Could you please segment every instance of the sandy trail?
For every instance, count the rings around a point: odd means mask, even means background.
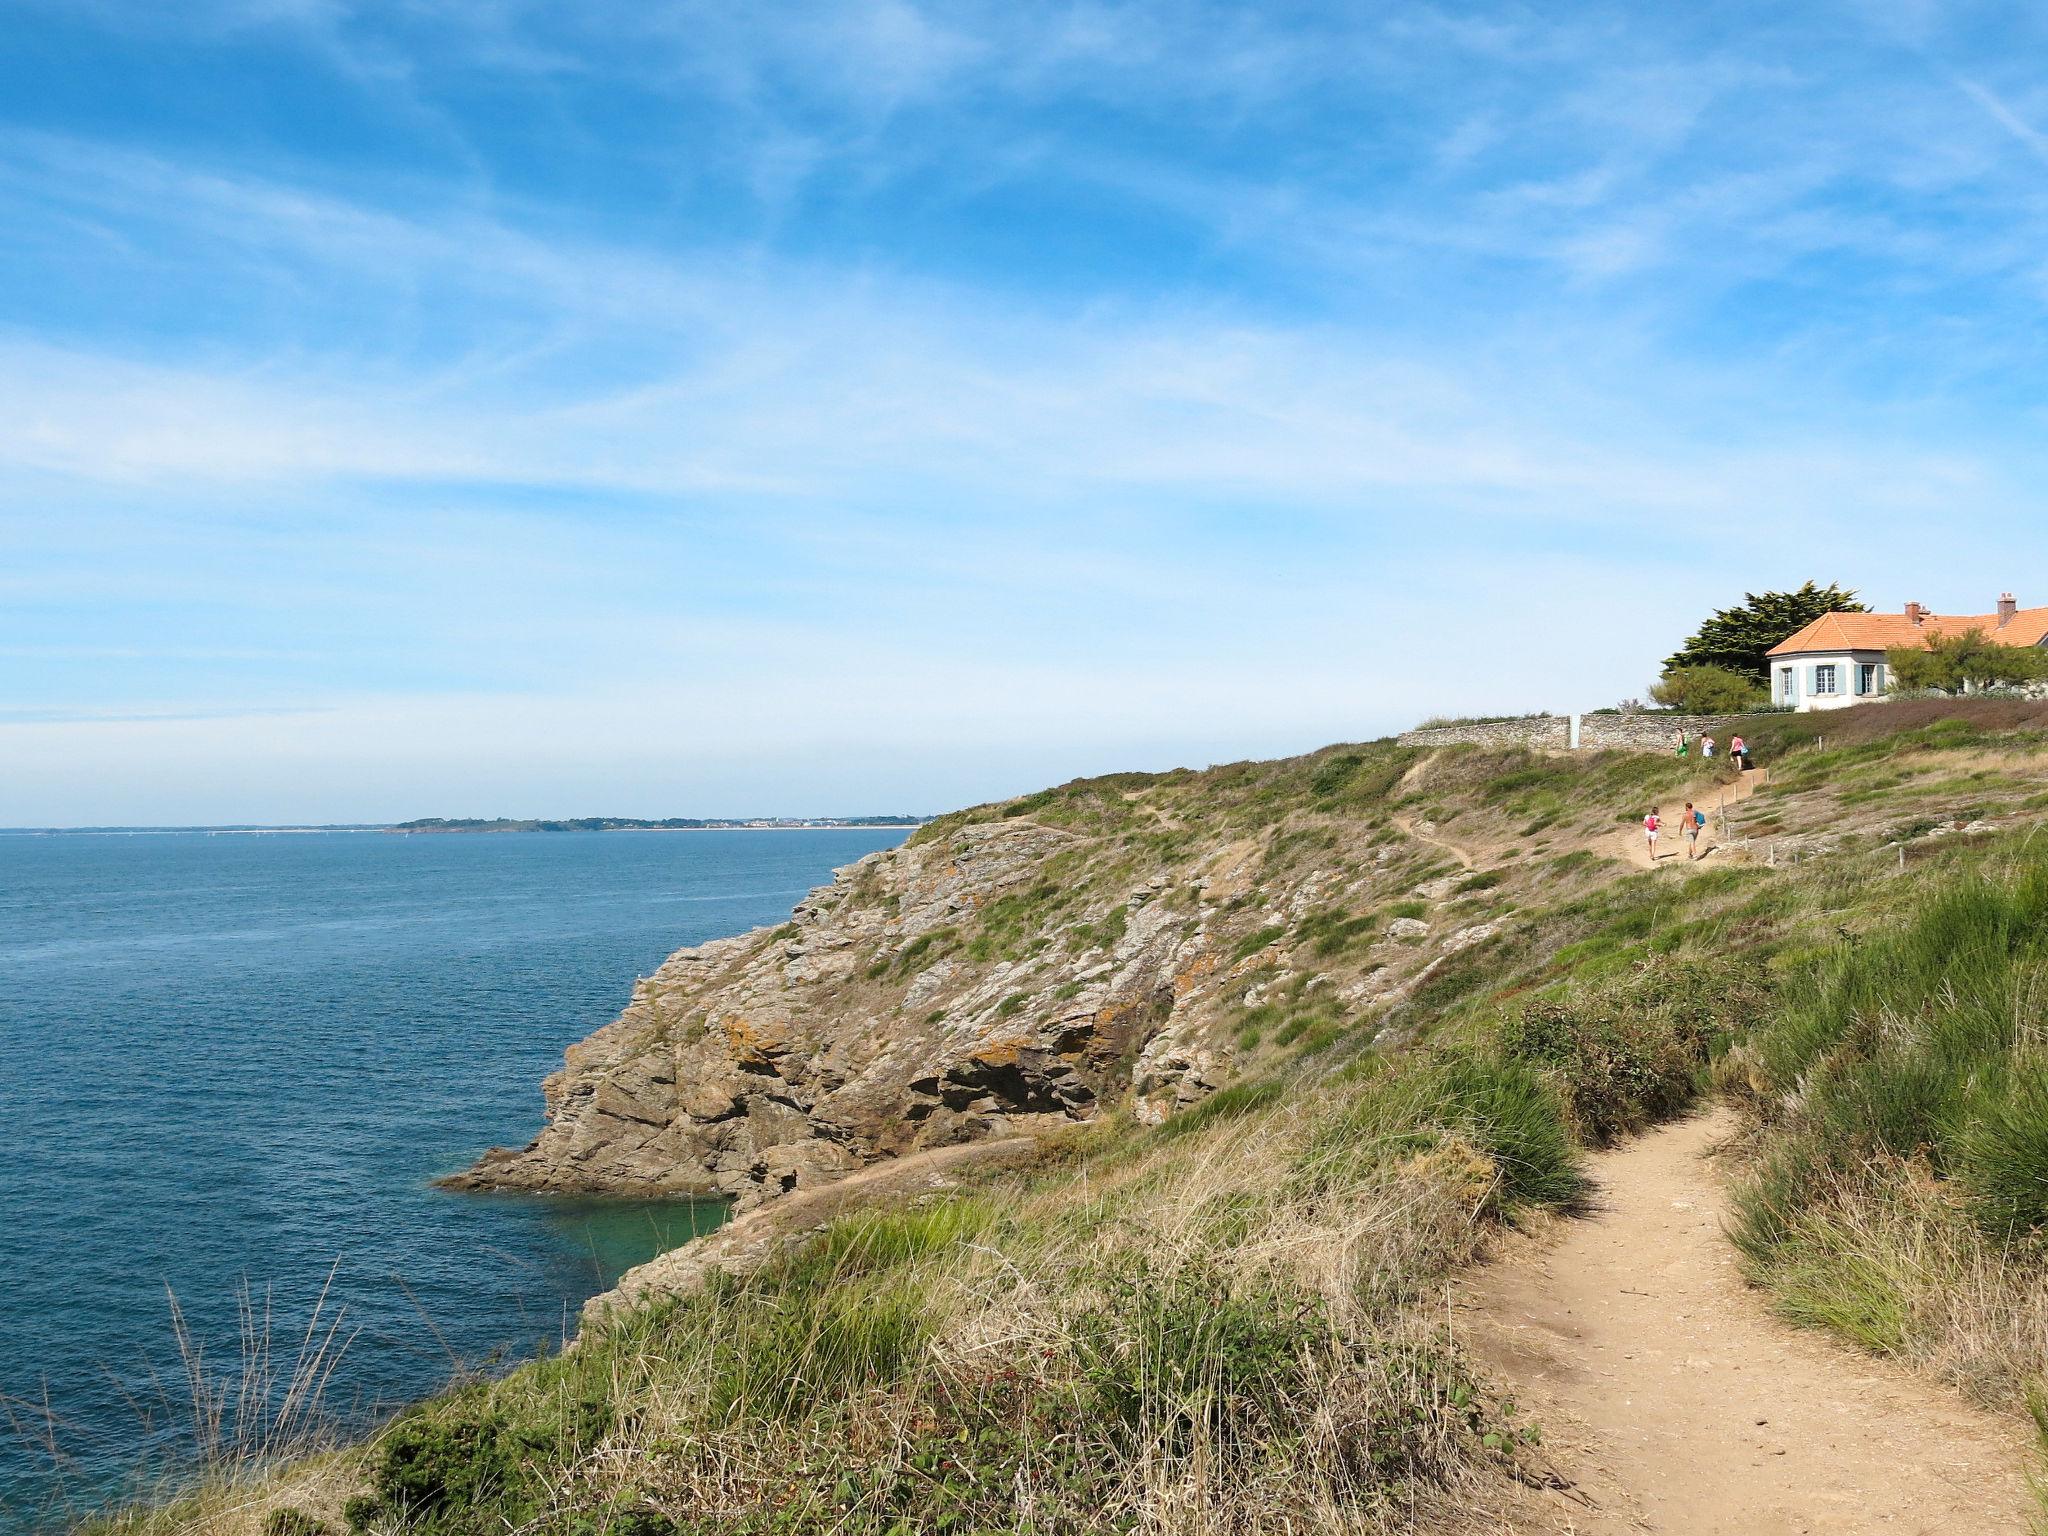
[[[1390,821],[1407,837],[1450,855],[1466,870],[1474,869],[1478,861],[1472,853],[1436,833],[1432,823],[1425,821],[1419,824],[1416,820],[1398,813],[1390,813]],[[1412,765],[1396,783],[1393,793],[1396,797],[1416,783],[1438,756],[1437,752],[1432,752]]]
[[[1523,1240],[1473,1278],[1459,1313],[1474,1352],[1510,1381],[1544,1430],[1546,1453],[1577,1485],[1532,1526],[1593,1536],[1653,1531],[1661,1536],[2003,1536],[2030,1531],[2035,1507],[2026,1487],[2027,1437],[2018,1426],[1888,1364],[1779,1322],[1740,1277],[1733,1249],[1721,1231],[1724,1194],[1706,1156],[1734,1125],[1724,1111],[1669,1126],[1595,1160],[1595,1214],[1563,1223],[1552,1241]]]
[[[1417,841],[1450,855],[1465,869],[1473,869],[1477,863],[1474,856],[1465,849],[1436,834],[1433,830],[1425,830],[1414,821],[1399,814],[1390,814],[1390,820],[1403,834]]]
[[[1628,862],[1638,868],[1667,867],[1672,864],[1711,863],[1710,853],[1719,846],[1724,810],[1754,795],[1768,780],[1767,769],[1751,769],[1730,783],[1712,785],[1676,795],[1657,808],[1663,824],[1654,864],[1639,820],[1617,839]],[[1708,819],[1696,850],[1698,858],[1689,862],[1681,818],[1686,799],[1692,798]]]

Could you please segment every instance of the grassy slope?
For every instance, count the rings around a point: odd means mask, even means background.
[[[762,1272],[591,1327],[576,1350],[424,1403],[367,1446],[232,1478],[115,1521],[133,1529],[253,1530],[316,1521],[382,1531],[874,1532],[1429,1528],[1476,1506],[1534,1456],[1531,1430],[1468,1371],[1436,1322],[1443,1283],[1497,1222],[1577,1195],[1576,1152],[1672,1113],[1717,1082],[1752,1111],[1756,1158],[1741,1237],[1748,1262],[1792,1315],[1917,1362],[1996,1403],[2024,1400],[2043,1359],[2048,1100],[2037,1052],[2048,854],[2030,843],[2048,787],[2031,719],[1939,723],[1856,711],[1818,744],[1811,725],[1771,722],[1759,733],[1777,783],[1741,812],[1747,829],[1794,850],[1783,865],[1631,874],[1596,853],[1637,802],[1692,771],[1660,758],[1553,759],[1459,750],[1427,764],[1384,744],[1192,774],[1094,780],[948,821],[1023,814],[1102,838],[1090,872],[1177,872],[1225,836],[1262,837],[1262,881],[1302,866],[1363,867],[1414,817],[1481,855],[1484,881],[1454,881],[1430,913],[1439,930],[1504,918],[1493,936],[1444,958],[1397,1009],[1407,1052],[1370,1049],[1382,1023],[1326,1001],[1325,970],[1357,973],[1391,908],[1241,912],[1240,1080],[1154,1130],[1117,1113],[1044,1144],[1033,1166],[923,1201],[848,1218]],[[990,909],[963,942],[1029,950],[1047,914]],[[1440,873],[1403,839],[1403,883]]]

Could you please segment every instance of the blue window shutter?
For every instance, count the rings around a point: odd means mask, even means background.
[[[1886,687],[1886,663],[1880,662],[1875,665],[1874,680],[1874,691],[1879,694],[1885,693]]]
[[[1812,664],[1807,668],[1808,672],[1806,685],[1808,693],[1817,695],[1818,687],[1819,664]]]

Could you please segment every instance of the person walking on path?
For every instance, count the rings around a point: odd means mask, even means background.
[[[1696,858],[1698,842],[1705,823],[1705,815],[1688,800],[1685,805],[1682,817],[1682,829],[1687,842],[1687,856],[1689,862]]]
[[[1678,731],[1677,736],[1676,755],[1680,757],[1688,757],[1690,748],[1688,737],[1682,726]]]
[[[1656,847],[1661,823],[1659,815],[1653,807],[1646,815],[1643,822],[1649,857],[1653,864],[1658,857]]]
[[[1700,740],[1702,758],[1710,760],[1713,758],[1716,744],[1715,738],[1710,735],[1703,735]]]
[[[1739,771],[1747,771],[1748,767],[1747,756],[1747,747],[1744,739],[1740,734],[1736,734],[1731,739],[1729,750],[1730,756],[1734,761]]]

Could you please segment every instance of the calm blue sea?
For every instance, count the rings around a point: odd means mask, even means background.
[[[835,867],[900,839],[898,830],[405,836],[382,834],[0,836],[0,1532],[16,1533],[92,1506],[175,1449],[185,1402],[166,1296],[173,1288],[211,1363],[233,1363],[237,1285],[268,1293],[281,1348],[291,1349],[329,1269],[351,1343],[328,1395],[338,1410],[365,1412],[433,1390],[457,1365],[523,1355],[559,1339],[582,1301],[625,1269],[720,1217],[715,1207],[448,1194],[428,1184],[492,1144],[520,1145],[539,1129],[539,1082],[569,1044],[608,1020],[670,949],[779,920]]]

